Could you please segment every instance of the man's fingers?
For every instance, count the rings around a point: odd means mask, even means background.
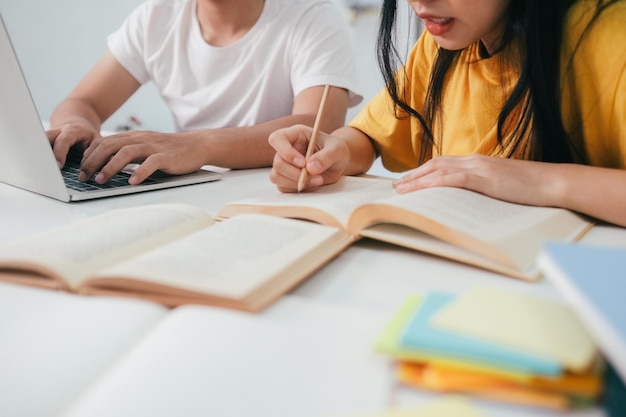
[[[54,156],[60,169],[65,165],[66,159],[72,145],[71,141],[65,140],[60,140],[57,136],[54,140],[52,147]]]
[[[46,131],[46,134],[48,139],[51,144],[54,143],[55,139],[58,137],[61,132],[61,130],[59,129],[50,129]]]
[[[157,155],[151,155],[146,158],[144,162],[139,165],[134,171],[129,179],[129,184],[134,185],[138,184],[144,181],[157,170],[162,168],[160,163],[161,158]]]
[[[82,159],[81,166],[81,172],[79,176],[79,180],[86,181],[98,172],[94,180],[101,184],[109,181],[112,177],[123,169],[129,164],[135,162],[142,162],[152,153],[145,146],[139,145],[131,145],[125,146],[120,149],[113,143],[105,143],[103,142]]]

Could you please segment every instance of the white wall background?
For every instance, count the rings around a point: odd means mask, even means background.
[[[48,120],[53,109],[70,91],[85,74],[106,52],[106,37],[119,26],[127,14],[143,0],[140,0],[0,0],[0,11],[7,27],[42,119]],[[113,131],[117,125],[126,123],[130,115],[135,115],[144,121],[144,128],[159,130],[171,130],[172,123],[170,115],[151,85],[145,87],[122,109],[109,120],[105,128]]]
[[[106,51],[106,37],[119,26],[127,14],[144,0],[0,0],[0,11],[11,36],[12,40],[42,119],[47,120],[54,108]],[[367,100],[379,91],[383,86],[376,62],[374,48],[378,17],[377,0],[336,0],[344,6],[349,20],[355,48],[359,79],[365,101],[348,112],[348,120],[354,116]],[[152,85],[148,84],[105,123],[105,130],[116,130],[120,126],[128,124],[131,117],[137,117],[142,123],[141,128],[154,130],[171,131],[173,127],[171,116]],[[400,0],[401,16],[398,23],[406,35],[398,38],[415,39],[416,31],[406,2]],[[403,49],[407,50],[412,42],[410,40]],[[375,168],[375,172],[386,173],[380,168]]]

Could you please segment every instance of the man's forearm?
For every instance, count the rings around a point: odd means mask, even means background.
[[[280,128],[287,127],[297,124],[304,124],[312,126],[315,117],[311,115],[291,115],[249,127],[238,127],[215,129],[183,133],[204,142],[205,156],[205,164],[237,169],[264,167],[271,166],[275,151],[268,143],[267,139],[272,132]]]
[[[93,108],[83,101],[76,99],[66,99],[57,106],[51,115],[50,124],[52,128],[55,128],[71,122],[91,125],[95,131],[100,131],[101,125],[102,122]]]

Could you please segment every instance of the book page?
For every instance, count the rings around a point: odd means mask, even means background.
[[[337,183],[321,187],[315,190],[301,193],[281,193],[274,187],[256,196],[226,205],[218,212],[218,216],[229,217],[243,213],[261,213],[309,220],[324,224],[345,228],[351,213],[361,204],[378,200],[396,195],[396,191],[392,188],[391,180],[378,178],[345,176],[341,178]]]
[[[314,223],[263,215],[242,215],[215,224],[188,237],[102,271],[95,276],[90,285],[115,286],[125,287],[125,282],[114,282],[110,278],[132,279],[168,287],[162,290],[171,293],[171,287],[234,299],[241,299],[280,275],[292,265],[299,262],[301,271],[292,271],[295,275],[307,270],[306,262],[316,262],[316,251],[322,251],[324,260],[346,247],[352,238],[339,229]],[[140,285],[134,285],[138,290]]]
[[[434,221],[467,234],[477,236],[486,241],[496,241],[512,234],[516,235],[525,230],[536,225],[542,224],[556,216],[570,217],[565,215],[566,211],[562,209],[521,205],[491,198],[478,193],[458,188],[441,187],[420,190],[416,192],[400,195],[396,195],[390,198],[372,203],[383,204],[400,208],[412,212],[418,213]],[[367,210],[366,206],[360,210]],[[578,217],[572,213],[571,217]]]
[[[37,235],[27,237],[18,241],[6,244],[0,247],[0,268],[33,269],[43,273],[56,274],[64,279],[70,287],[75,288],[86,275],[92,274],[96,271],[183,236],[213,223],[212,217],[199,208],[180,204],[159,204],[114,210],[101,214]]]
[[[540,277],[539,271],[534,268],[523,269],[513,265],[479,255],[475,252],[450,243],[423,232],[402,225],[390,223],[382,223],[368,227],[361,232],[362,236],[422,252],[431,254],[478,267],[487,269],[513,277],[529,281],[537,281]]]
[[[522,270],[530,268],[541,248],[541,243],[547,240],[572,240],[581,235],[590,227],[590,223],[581,217],[567,210],[555,208],[520,205],[491,198],[465,189],[440,187],[420,190],[416,192],[396,196],[360,207],[355,211],[348,230],[356,230],[377,222],[389,222],[401,224],[420,230],[470,250],[476,249],[477,243],[467,238],[485,243],[500,252],[506,254],[515,265]],[[370,217],[369,212],[375,212],[375,218]]]

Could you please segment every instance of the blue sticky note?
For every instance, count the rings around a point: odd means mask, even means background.
[[[405,328],[400,337],[400,345],[408,349],[417,349],[440,356],[468,361],[475,361],[479,363],[510,370],[551,376],[562,374],[562,368],[559,363],[504,346],[480,340],[437,328],[429,324],[430,318],[446,305],[455,299],[453,295],[436,293],[431,293],[425,299]]]

